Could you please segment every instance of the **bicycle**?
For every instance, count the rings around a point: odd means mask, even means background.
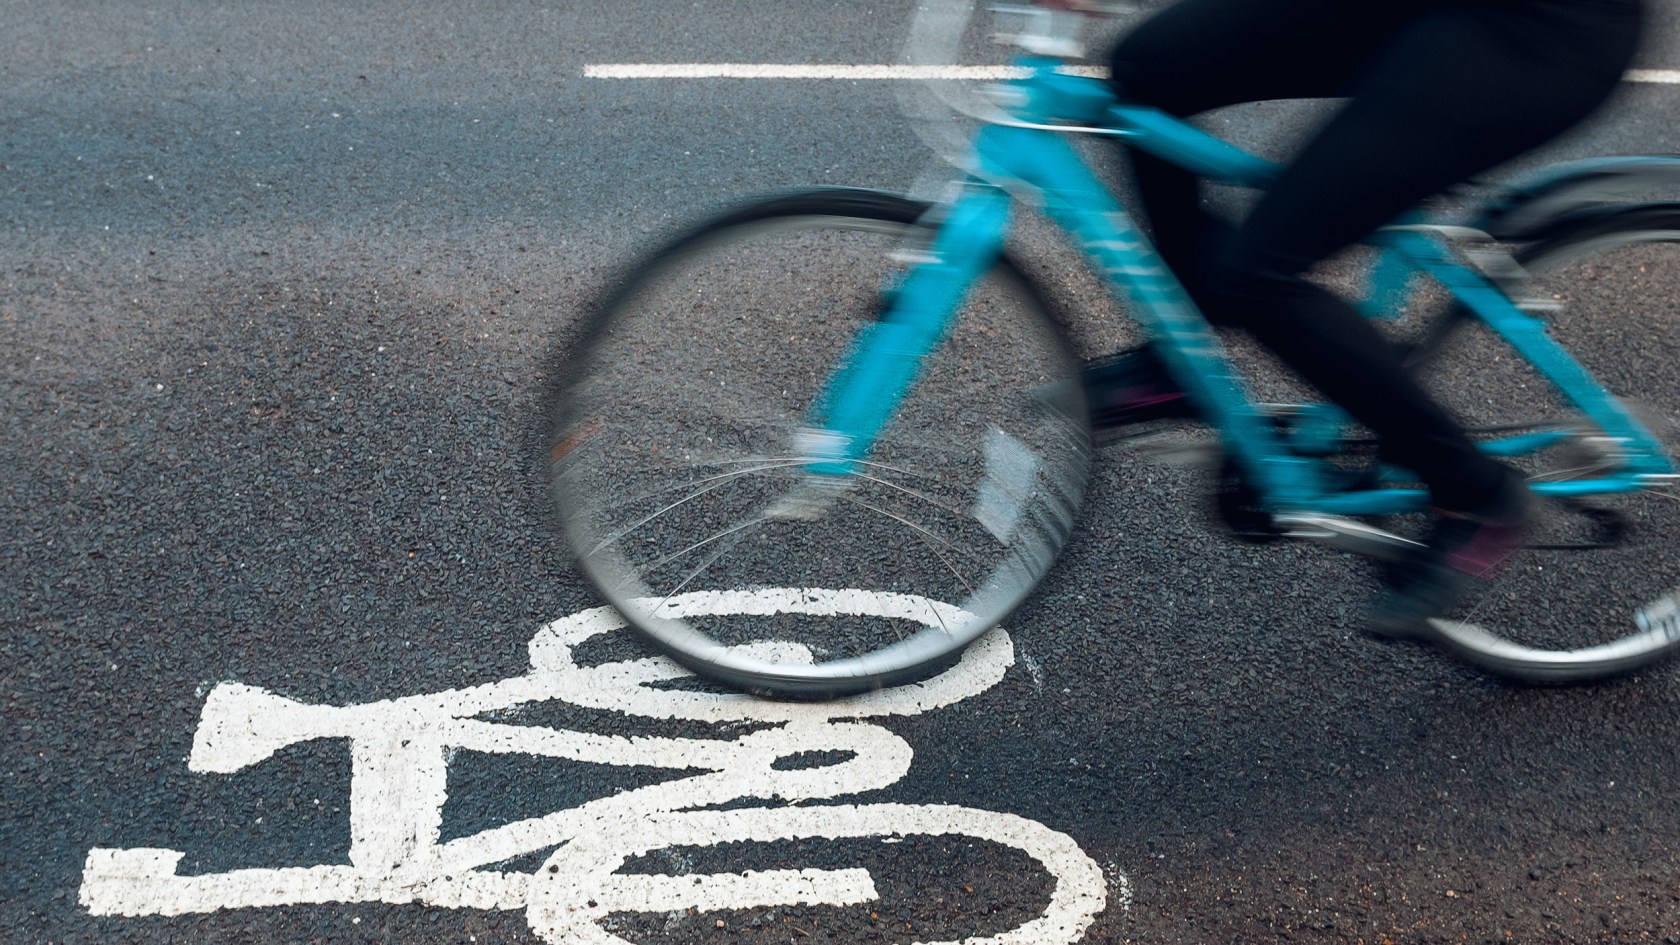
[[[1070,534],[1090,473],[1094,450],[1070,327],[1006,244],[1016,204],[1031,206],[1072,238],[1213,431],[1222,460],[1218,515],[1244,538],[1312,540],[1387,562],[1411,553],[1403,516],[1425,510],[1427,495],[1405,471],[1385,466],[1343,414],[1326,404],[1264,404],[1123,208],[1067,140],[1075,134],[1114,136],[1223,184],[1263,188],[1275,165],[1160,112],[1117,100],[1104,82],[1064,68],[1068,35],[1053,27],[1020,31],[1013,75],[994,89],[973,133],[953,197],[936,204],[872,190],[823,189],[762,199],[694,227],[631,267],[558,366],[545,403],[538,456],[545,496],[587,579],[657,648],[703,676],[750,691],[798,697],[843,695],[916,679],[943,665],[1013,610],[1036,587]],[[1657,284],[1662,248],[1680,241],[1680,203],[1634,199],[1641,188],[1680,181],[1680,156],[1591,159],[1547,168],[1495,195],[1459,225],[1404,221],[1375,235],[1368,304],[1374,317],[1404,316],[1413,364],[1464,373],[1478,414],[1491,387],[1517,392],[1496,415],[1471,419],[1482,449],[1524,469],[1547,514],[1534,541],[1485,592],[1433,627],[1433,642],[1496,677],[1569,683],[1623,674],[1671,656],[1680,645],[1680,556],[1641,555],[1633,542],[1680,531],[1674,460],[1680,443],[1680,393],[1627,337],[1626,324],[1676,307],[1662,296],[1647,313],[1625,295]],[[846,596],[850,616],[764,611],[702,620],[668,615],[661,603],[675,595],[764,585]],[[964,35],[967,4],[923,13],[915,31]],[[1616,580],[1577,586],[1566,577],[1585,561]],[[906,596],[954,603],[954,613],[930,615],[901,604]],[[784,275],[776,293],[738,277],[756,268]],[[1590,373],[1569,349],[1594,355],[1599,372]],[[1516,359],[1474,351],[1492,340]],[[1501,382],[1492,371],[1527,369]]]

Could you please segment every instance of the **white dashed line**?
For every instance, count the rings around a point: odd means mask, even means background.
[[[1636,69],[1628,72],[1625,76],[1626,81],[1635,82],[1680,85],[1680,70],[1648,69]]]
[[[599,64],[584,66],[584,77],[610,79],[702,79],[725,78],[750,79],[852,80],[968,80],[991,81],[1024,76],[1027,70],[1003,66],[926,66],[892,65],[693,63],[665,64]],[[1073,73],[1096,77],[1106,76],[1106,70],[1093,68],[1072,69]]]
[[[995,81],[1025,75],[1025,70],[1003,66],[946,66],[805,64],[687,63],[649,64],[621,63],[585,65],[583,75],[587,78],[612,79],[718,79],[869,80],[960,80]],[[1636,83],[1680,85],[1680,70],[1662,69],[1637,69],[1626,72],[1625,81]],[[1068,70],[1076,74],[1099,78],[1106,75],[1106,69],[1098,67],[1079,67]]]

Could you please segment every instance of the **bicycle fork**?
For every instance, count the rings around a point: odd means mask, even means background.
[[[802,441],[796,445],[812,485],[837,487],[869,453],[875,441],[921,374],[924,359],[945,339],[967,291],[999,258],[1009,218],[1010,200],[1005,192],[977,186],[949,209],[933,243],[894,286],[883,288],[885,303],[878,320],[861,330],[814,405]]]

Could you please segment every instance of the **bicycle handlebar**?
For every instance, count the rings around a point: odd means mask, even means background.
[[[901,87],[901,109],[914,120],[918,134],[944,160],[962,167],[972,138],[953,118],[959,116],[986,123],[1016,124],[997,103],[969,81],[947,72],[963,63],[966,44],[977,0],[922,0],[917,5],[901,60],[930,77]],[[1083,58],[1084,52],[1079,35],[1092,16],[1115,16],[1143,9],[1144,0],[1090,0],[1090,8],[1077,11],[1020,1],[987,5],[999,18],[998,29],[988,35],[993,42],[1020,48],[1030,55],[1059,59]]]

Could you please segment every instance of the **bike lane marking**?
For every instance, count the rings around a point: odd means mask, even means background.
[[[803,803],[886,788],[907,774],[914,752],[901,737],[865,718],[928,712],[990,689],[1013,663],[1013,644],[1001,628],[976,643],[953,669],[922,683],[826,703],[777,703],[741,695],[658,688],[688,674],[662,657],[579,667],[573,647],[624,625],[617,613],[603,606],[541,627],[531,642],[529,674],[475,687],[342,707],[301,703],[253,686],[225,682],[208,694],[187,764],[193,772],[231,774],[257,764],[287,746],[319,739],[347,739],[352,754],[350,865],[244,869],[209,875],[178,876],[182,852],[160,848],[92,849],[85,863],[80,901],[94,914],[135,917],[339,902],[423,903],[443,907],[526,910],[533,928],[552,941],[621,942],[598,923],[610,912],[807,904],[852,905],[879,898],[866,869],[786,870],[678,877],[613,873],[628,857],[671,846],[793,839],[961,835],[1014,848],[1031,855],[1056,882],[1044,914],[987,942],[1074,942],[1108,902],[1110,884],[1120,908],[1129,908],[1130,881],[1116,870],[1110,878],[1069,837],[1016,815],[942,805]],[[699,772],[446,841],[440,841],[451,759],[461,750]],[[741,592],[695,592],[666,602],[684,615],[772,611],[826,614],[890,611],[925,621],[960,619],[957,608],[918,598],[808,589],[765,589]],[[610,735],[490,721],[474,716],[556,699],[645,718],[771,724],[734,739]],[[534,875],[493,869],[507,860],[553,848],[547,864]],[[778,760],[816,751],[850,756],[818,767],[776,768]],[[780,801],[790,806],[705,810],[745,798]]]

